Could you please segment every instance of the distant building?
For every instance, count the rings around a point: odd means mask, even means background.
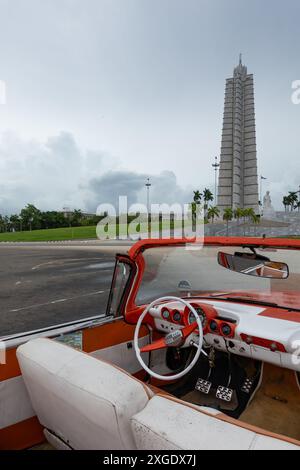
[[[62,213],[66,218],[71,217],[73,216],[74,212],[74,210],[69,209],[71,208],[66,208],[64,207],[62,211],[58,211]],[[89,213],[82,211],[81,211],[83,219],[84,218],[94,217],[95,215],[95,213]]]
[[[258,214],[259,208],[256,138],[255,117],[254,88],[253,75],[247,73],[247,67],[242,64],[242,59],[240,55],[239,65],[234,70],[233,77],[226,80],[225,98],[221,152],[218,193],[218,206],[222,211],[226,208],[253,208]]]

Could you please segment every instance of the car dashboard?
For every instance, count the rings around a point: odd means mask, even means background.
[[[218,350],[254,359],[297,371],[300,371],[300,312],[294,312],[285,309],[218,300],[193,299],[188,300],[196,310],[202,322],[204,337],[204,347],[213,347]],[[184,307],[181,303],[174,301],[161,304],[151,309],[151,314],[154,319],[155,328],[160,332],[167,334],[178,329],[181,329],[195,321],[195,317],[188,307]],[[197,342],[197,329],[191,339]]]

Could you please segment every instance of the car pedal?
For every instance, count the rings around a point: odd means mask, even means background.
[[[216,397],[220,400],[228,402],[231,402],[233,396],[234,390],[227,387],[221,386],[220,386],[217,388]]]
[[[196,390],[207,395],[208,395],[210,391],[212,386],[212,382],[199,378],[195,386],[195,390]]]
[[[246,378],[241,388],[241,391],[247,394],[250,394],[252,388],[254,383],[254,378],[253,378],[249,377],[251,378]]]

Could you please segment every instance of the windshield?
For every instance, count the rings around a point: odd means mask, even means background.
[[[276,261],[287,263],[289,270],[289,277],[285,279],[270,279],[250,276],[240,273],[231,271],[219,265],[217,256],[220,251],[233,254],[237,251],[250,253],[250,249],[239,247],[222,247],[208,246],[193,250],[189,250],[184,246],[178,247],[164,247],[147,249],[143,254],[145,261],[145,271],[137,297],[135,302],[140,305],[166,295],[184,296],[190,294],[199,296],[211,296],[216,295],[222,297],[230,296],[243,297],[249,297],[254,300],[266,301],[289,307],[300,308],[300,251],[269,248],[257,250],[257,253]],[[190,286],[186,290],[183,286]]]

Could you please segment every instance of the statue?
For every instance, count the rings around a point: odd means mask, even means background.
[[[266,194],[263,199],[263,216],[266,218],[274,218],[276,214],[275,213],[274,207],[273,207],[271,198],[270,193],[270,191],[267,191]]]
[[[263,201],[263,205],[264,209],[272,209],[274,210],[272,206],[271,196],[270,195],[270,191],[267,191],[266,195],[264,197]]]

